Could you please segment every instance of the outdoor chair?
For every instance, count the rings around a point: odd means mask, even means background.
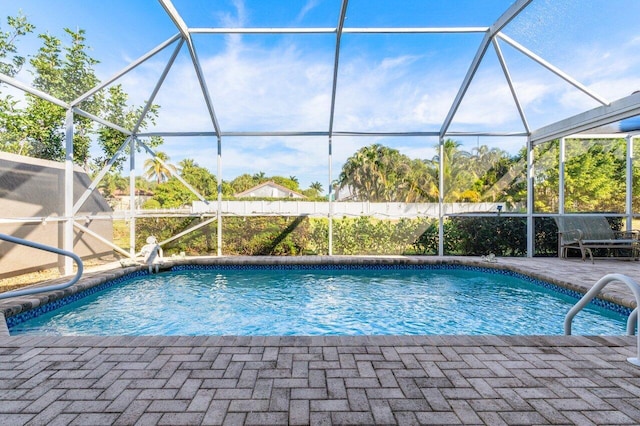
[[[569,249],[579,250],[583,261],[585,262],[587,254],[594,264],[593,249],[614,249],[610,251],[617,257],[624,253],[630,253],[630,259],[637,259],[640,247],[639,232],[635,230],[627,231],[614,231],[604,216],[567,215],[554,218],[558,227],[558,252],[561,258],[566,258]]]

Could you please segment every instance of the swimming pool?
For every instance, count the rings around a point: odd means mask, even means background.
[[[552,290],[553,286],[518,274],[471,267],[382,267],[362,266],[322,267],[289,265],[280,267],[214,266],[205,268],[189,266],[156,275],[140,274],[70,303],[61,303],[62,307],[30,319],[17,317],[6,318],[11,334],[96,335],[362,335],[477,334],[522,335],[561,334],[564,315],[576,301],[575,297]],[[574,320],[574,334],[623,334],[627,320],[622,314],[592,305]]]

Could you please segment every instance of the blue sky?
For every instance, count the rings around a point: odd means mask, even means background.
[[[222,131],[324,131],[328,130],[335,36],[330,34],[296,35],[235,35],[194,35],[194,41]],[[344,34],[342,40],[334,129],[338,131],[439,131],[483,35],[475,34]],[[534,0],[528,8],[504,29],[504,33],[610,101],[640,89],[640,36],[636,30],[640,4],[637,0]],[[157,0],[112,0],[105,2],[78,0],[0,0],[2,15],[15,15],[20,8],[36,26],[36,33],[48,32],[64,39],[62,28],[85,28],[92,55],[101,62],[96,68],[99,78],[107,78],[178,32]],[[336,27],[340,7],[340,0],[174,0],[174,4],[189,27]],[[510,0],[402,0],[350,0],[345,27],[488,27],[512,4]],[[268,175],[296,176],[304,187],[317,180],[327,187],[327,137],[223,138],[223,177],[228,180],[242,173],[264,172]],[[528,120],[533,129],[597,106],[598,103],[501,41],[501,47]],[[493,48],[489,49],[449,129],[453,131],[523,131],[522,126]],[[186,49],[181,51],[155,101],[162,109],[155,131],[209,131],[213,129]],[[415,158],[433,158],[436,138],[335,137],[332,179],[336,178],[345,159],[359,148],[374,143],[390,145]],[[172,51],[171,46],[118,81],[131,96],[131,102],[140,105],[148,98]],[[187,157],[216,172],[216,140],[211,138],[167,138],[162,148],[175,163]],[[523,138],[467,138],[456,138],[467,148],[486,143],[515,153],[525,143]],[[40,45],[34,35],[20,41],[21,53],[32,56]],[[17,78],[28,83],[32,78],[27,68]]]

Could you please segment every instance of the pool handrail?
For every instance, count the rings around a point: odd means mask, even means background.
[[[34,242],[0,233],[0,240],[3,240],[22,245],[62,255],[72,258],[77,266],[77,271],[75,276],[70,281],[60,284],[41,287],[34,287],[6,292],[0,294],[0,299],[15,297],[34,294],[50,291],[60,290],[69,287],[77,282],[81,278],[83,271],[83,263],[80,257],[71,252],[60,249],[56,247],[46,245]]]
[[[640,285],[633,279],[625,275],[617,273],[612,273],[604,276],[594,284],[592,288],[575,304],[565,316],[564,327],[564,331],[565,335],[571,335],[571,331],[572,321],[576,314],[584,308],[592,299],[596,297],[603,288],[610,283],[616,281],[622,281],[632,292],[636,300],[636,306],[640,306]],[[637,366],[640,366],[640,332],[637,335],[637,352],[636,357],[628,357],[627,361]],[[633,312],[636,312],[635,317],[640,330],[640,319],[637,314],[637,308],[632,312],[630,317],[634,315]],[[631,317],[626,325],[629,332]]]
[[[627,321],[627,335],[631,336],[635,334],[636,330],[636,325],[638,318],[638,307],[636,307],[630,314]]]

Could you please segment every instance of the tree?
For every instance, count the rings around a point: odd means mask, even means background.
[[[128,182],[126,178],[122,177],[119,173],[115,172],[116,173],[107,173],[101,181],[98,188],[102,194],[105,198],[110,198],[114,197],[117,191],[125,191],[128,187]]]
[[[317,182],[312,182],[308,189],[302,191],[302,194],[311,199],[316,199],[320,198],[320,196],[323,190],[323,185],[319,182],[315,181]]]
[[[230,185],[233,190],[233,193],[240,193],[245,191],[251,188],[257,184],[257,178],[246,173],[236,177],[230,183]],[[265,174],[261,172],[263,175]]]
[[[26,94],[27,106],[23,109],[9,96],[0,99],[0,149],[41,158],[59,161],[65,158],[65,126],[66,110],[38,97]],[[89,47],[86,42],[85,31],[64,29],[66,35],[71,40],[65,45],[61,39],[49,34],[42,34],[38,36],[42,44],[30,61],[34,87],[63,101],[71,102],[97,85],[99,81],[93,67],[100,62],[88,54]],[[99,92],[81,102],[78,107],[92,114],[102,116],[108,120],[123,127],[132,129],[141,115],[143,107],[127,107],[127,96],[119,85]],[[19,38],[35,28],[20,14],[16,17],[7,17],[10,31],[0,31],[0,71],[11,76],[16,74],[25,61],[25,56],[17,55],[16,43]],[[95,129],[92,120],[74,113],[74,162],[89,168],[89,148]],[[94,163],[99,166],[105,165],[125,140],[127,135],[101,125],[97,139],[105,155],[95,159]],[[153,105],[139,127],[155,122],[159,106]],[[154,137],[147,143],[153,147],[160,145],[163,139]],[[121,170],[123,158],[116,162],[116,170]]]
[[[373,201],[384,201],[384,191],[381,186],[385,170],[381,169],[381,165],[384,164],[382,157],[389,153],[389,149],[379,144],[375,144],[360,149],[352,156],[348,158],[343,167],[338,179],[340,188],[349,187],[356,198],[360,200]]]
[[[440,169],[439,165],[442,160],[443,164],[442,168],[444,173],[442,177],[445,189],[443,197],[444,202],[458,202],[477,198],[478,194],[468,192],[477,178],[476,174],[471,166],[471,153],[459,149],[461,145],[460,143],[451,139],[448,139],[443,142],[443,155],[441,159],[439,154],[434,156],[430,163],[437,181],[440,176]]]
[[[484,172],[476,182],[475,187],[477,192],[481,194],[481,201],[498,202],[505,202],[509,204],[526,200],[526,163],[521,154],[511,157],[506,155],[498,160],[492,167]]]
[[[143,112],[144,107],[134,107],[127,104],[128,96],[123,90],[121,85],[116,85],[108,88],[102,108],[104,117],[107,121],[132,130]],[[119,131],[107,126],[100,126],[97,141],[105,155],[94,159],[94,163],[100,166],[104,166],[113,156],[125,141],[127,136]],[[149,123],[154,124],[158,114],[159,106],[153,105],[149,110],[140,125],[140,129],[144,129]],[[159,146],[163,143],[163,139],[159,137],[152,137],[148,143],[149,147],[155,147]],[[125,158],[123,157],[115,161],[114,166],[117,170],[121,170]],[[129,152],[128,147],[124,152]]]
[[[179,164],[181,170],[180,175],[195,189],[203,196],[206,198],[214,198],[217,194],[217,181],[216,176],[211,173],[205,168],[198,166],[193,159],[184,159]]]
[[[24,56],[18,55],[17,44],[19,38],[34,31],[35,26],[27,21],[26,16],[20,11],[16,17],[7,16],[7,24],[10,29],[9,31],[0,31],[0,73],[13,77],[19,72],[26,60]]]
[[[557,212],[559,205],[559,140],[554,140],[534,147],[535,168],[534,183],[534,212]]]
[[[194,159],[186,158],[177,163],[182,173],[186,170],[194,168],[199,167],[195,161]]]
[[[475,173],[480,176],[496,166],[502,159],[508,157],[507,153],[495,147],[490,149],[487,145],[481,145],[472,149],[472,154],[471,158],[474,170]]]
[[[527,151],[523,151],[512,157],[506,152],[497,148],[489,148],[486,144],[473,149],[470,159],[470,166],[477,178],[471,189],[464,193],[467,197],[475,197],[477,201],[504,202],[510,204],[526,200],[526,180],[525,176],[526,164],[524,160]]]
[[[25,134],[26,123],[21,109],[18,108],[18,103],[10,95],[5,97],[0,97],[0,151],[2,151],[24,155],[30,155],[31,151],[31,146],[26,139],[26,132]]]
[[[253,175],[252,178],[259,183],[263,183],[262,182],[267,180],[265,172],[261,171],[259,171],[259,172]]]
[[[0,151],[3,151],[26,155],[30,150],[25,138],[23,118],[17,102],[10,94],[6,96],[0,96]],[[35,29],[34,25],[28,22],[25,16],[20,12],[16,17],[7,16],[7,24],[10,30],[6,31],[0,30],[0,73],[13,77],[19,72],[26,60],[24,56],[18,54],[17,44],[20,38],[31,32]]]
[[[145,177],[141,176],[136,176],[135,179],[135,186],[136,190],[140,191],[153,192],[154,188],[158,185],[156,184],[158,183],[147,180]]]
[[[404,183],[404,196],[402,201],[409,203],[412,202],[433,202],[438,200],[438,184],[436,170],[432,168],[430,162],[417,159],[411,160],[409,173]]]
[[[619,212],[624,210],[626,160],[624,139],[601,141],[573,139],[567,139],[566,144],[565,177],[565,212],[587,212],[602,211]],[[536,169],[534,185],[535,212],[557,212],[559,208],[559,141],[555,140],[535,147]]]
[[[265,181],[271,180],[275,183],[297,192],[300,192],[299,184],[298,184],[297,180],[293,180],[293,179],[280,176],[273,176],[269,178],[264,179],[266,180]]]
[[[163,208],[174,208],[184,206],[199,198],[180,181],[174,175],[158,183],[154,190],[153,200],[156,207]],[[211,198],[217,194],[217,181],[215,176],[206,169],[197,165],[193,159],[184,159],[179,163],[181,176],[185,180],[205,198]],[[148,169],[155,176],[162,173],[155,169]],[[162,156],[164,161],[168,160],[165,153],[158,152],[158,157]],[[157,166],[159,162],[152,162],[149,158],[149,166]],[[174,166],[173,175],[177,170]],[[151,203],[146,206],[152,206]]]
[[[144,164],[145,172],[145,176],[149,179],[155,179],[158,184],[168,180],[171,176],[173,174],[177,173],[177,168],[173,165],[168,163],[169,159],[168,155],[163,152],[156,152],[156,156],[152,158],[147,159]]]
[[[599,211],[624,212],[625,177],[626,171],[625,160],[625,139],[603,141],[569,139],[567,143],[565,173],[565,210],[569,212],[588,212]]]
[[[70,45],[62,46],[61,39],[44,33],[39,36],[43,44],[31,61],[34,77],[33,86],[61,100],[70,102],[96,85],[99,81],[94,72],[93,66],[100,62],[88,56],[84,30],[73,31],[65,28],[66,33],[71,39]],[[65,110],[35,96],[27,95],[28,105],[24,112],[26,125],[26,139],[32,146],[33,155],[42,158],[61,161],[64,157]],[[90,134],[92,130],[92,121],[75,113],[74,118],[74,147],[73,158],[75,163],[86,166],[89,156]],[[82,103],[81,107],[86,111],[95,114],[99,112],[101,100],[95,96]]]
[[[164,182],[158,184],[154,190],[154,195],[152,199],[158,203],[158,207],[163,208],[178,208],[188,204],[197,198],[197,196],[187,189],[184,184],[174,177],[172,177]]]
[[[322,193],[323,189],[323,185],[320,182],[316,181],[311,183],[310,188],[311,189],[315,190],[318,194]]]
[[[430,183],[434,179],[429,172],[427,163],[415,162],[398,151],[378,144],[374,144],[360,149],[345,162],[338,180],[339,188],[349,187],[356,199],[376,202],[393,201],[399,201],[412,202],[428,200],[434,186]]]

